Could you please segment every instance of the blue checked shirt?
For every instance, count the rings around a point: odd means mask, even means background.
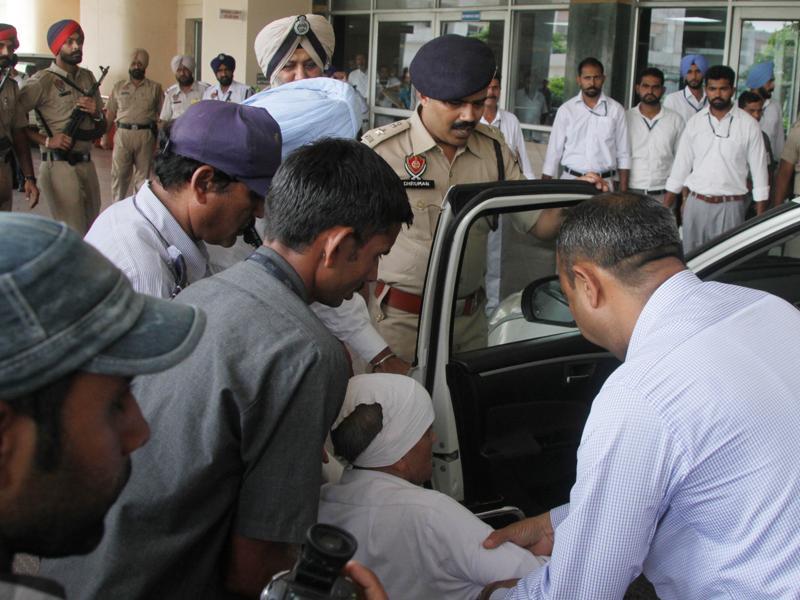
[[[652,581],[660,599],[800,599],[800,333],[800,312],[779,298],[742,287],[702,282],[685,270],[658,287],[640,315],[631,338],[625,363],[612,374],[595,400],[578,451],[577,479],[568,504],[550,512],[556,531],[551,563],[529,574],[506,596],[507,600],[527,599],[604,600],[622,598],[630,582],[642,571]]]

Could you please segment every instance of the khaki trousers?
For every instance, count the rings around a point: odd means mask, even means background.
[[[118,128],[115,135],[113,148],[111,177],[112,183],[112,200],[116,201],[126,198],[140,188],[149,175],[152,164],[155,145],[155,139],[150,129],[129,130]],[[131,179],[133,179],[133,190],[129,193]]]
[[[71,166],[67,161],[42,161],[39,173],[38,184],[42,197],[48,205],[53,219],[65,222],[83,237],[88,231],[100,210],[101,198],[98,178],[93,162],[82,162]]]
[[[0,211],[11,211],[12,209],[13,198],[12,191],[12,173],[10,164],[3,159],[0,159]]]
[[[416,353],[417,339],[419,323],[419,315],[409,313],[387,305],[383,299],[379,299],[371,292],[368,305],[370,315],[376,329],[396,355],[407,362],[413,362]],[[485,313],[486,298],[484,298],[474,312],[469,315],[456,316],[454,320],[452,353],[457,353],[487,347],[488,343],[488,325]]]

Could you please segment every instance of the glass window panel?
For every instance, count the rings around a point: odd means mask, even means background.
[[[577,331],[574,327],[527,322],[522,314],[521,299],[523,289],[535,280],[556,274],[555,241],[540,241],[529,232],[535,211],[522,211],[482,217],[471,224],[460,269],[453,327],[453,352],[458,353],[525,340],[536,339],[556,334]]]
[[[494,54],[498,71],[502,65],[503,55],[504,22],[498,20],[490,21],[447,21],[442,24],[442,35],[449,34],[461,35],[467,37],[473,37],[484,41],[492,50]]]
[[[702,8],[698,9],[678,8],[663,8],[661,9],[642,9],[641,14],[639,36],[637,47],[637,71],[647,67],[657,67],[665,73],[665,94],[673,92],[681,88],[683,84],[680,74],[680,60],[686,54],[702,54],[708,61],[709,65],[722,64],[724,48],[727,8]]]
[[[440,0],[440,6],[444,8],[455,8],[480,7],[503,6],[508,6],[508,0]]]
[[[376,9],[419,9],[434,8],[434,0],[376,0]]]
[[[742,25],[739,64],[739,71],[737,79],[739,92],[747,90],[746,80],[751,68],[755,65],[770,60],[774,62],[775,88],[772,93],[773,99],[777,99],[781,105],[784,122],[784,129],[788,128],[794,116],[792,112],[792,99],[797,97],[798,75],[797,54],[800,35],[800,20],[773,20],[767,21],[743,20]]]
[[[375,107],[413,109],[416,101],[408,72],[408,66],[418,50],[425,43],[433,38],[433,30],[431,21],[383,21],[378,23],[377,67],[375,69],[376,85],[374,103]]]
[[[336,45],[333,56],[333,65],[340,69],[344,70],[349,74],[361,68],[366,76],[366,63],[369,52],[370,15],[340,15],[333,17],[333,25],[336,41]],[[362,90],[356,86],[359,92],[366,97],[368,90],[364,85]]]
[[[507,104],[523,124],[552,125],[556,110],[564,100],[565,69],[567,53],[568,10],[548,10],[544,11],[517,13],[514,24],[513,47]],[[539,144],[546,144],[546,136],[541,132],[524,130],[525,140]]]
[[[370,0],[332,0],[331,4],[332,10],[370,10]]]

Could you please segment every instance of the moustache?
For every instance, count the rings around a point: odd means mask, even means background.
[[[476,127],[477,123],[476,121],[456,121],[451,125],[451,129],[455,129],[459,130],[464,129],[464,130],[474,128]]]
[[[496,100],[500,97],[496,96],[494,96],[490,95],[486,97],[486,100]]]

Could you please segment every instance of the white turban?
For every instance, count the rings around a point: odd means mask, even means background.
[[[355,139],[361,126],[361,100],[357,92],[347,83],[329,78],[322,77],[295,81],[278,87],[267,89],[245,100],[242,104],[265,108],[280,126],[283,141],[282,148],[283,158],[299,147],[325,137]]]
[[[335,44],[335,38],[332,26],[323,16],[311,14],[288,17],[274,21],[263,28],[256,37],[254,44],[255,55],[264,74],[273,86],[277,85],[277,75],[298,47],[302,46],[318,66],[324,70],[332,57]]]
[[[171,63],[171,68],[173,73],[176,73],[178,69],[182,66],[186,67],[189,71],[194,72],[196,64],[194,58],[190,56],[186,55],[177,55],[172,58]]]
[[[392,465],[406,455],[420,440],[433,423],[434,415],[431,398],[427,392],[418,382],[407,376],[391,374],[369,374],[356,376],[350,379],[345,399],[339,415],[334,425],[333,430],[361,404],[379,404],[382,409],[382,428],[370,444],[354,461],[355,466],[366,468],[386,467]]]

